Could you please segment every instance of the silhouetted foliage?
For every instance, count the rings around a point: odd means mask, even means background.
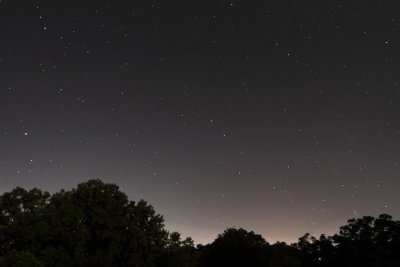
[[[213,243],[204,247],[202,263],[205,266],[266,266],[268,262],[267,255],[268,244],[262,236],[254,233],[253,231],[249,232],[241,228],[239,229],[229,228],[219,235]]]
[[[269,258],[269,267],[298,267],[302,266],[300,254],[298,250],[292,246],[290,246],[283,242],[278,242],[270,246],[268,258]]]
[[[161,260],[158,266],[171,266],[171,267],[175,266],[188,267],[197,266],[198,254],[194,245],[194,241],[189,237],[181,241],[181,235],[177,232],[172,232],[169,236],[168,242],[165,251],[165,256]]]
[[[214,242],[206,246],[197,246],[202,255],[200,263],[201,266],[252,266],[275,267],[294,267],[301,266],[300,255],[297,249],[284,243],[278,243],[271,245],[260,235],[256,234],[252,231],[249,232],[243,229],[228,228],[223,234],[220,234]]]
[[[361,218],[348,220],[348,224],[340,228],[340,232],[332,236],[321,235],[318,239],[308,234],[301,237],[297,243],[290,245],[280,242],[270,245],[261,235],[241,229],[228,228],[210,244],[194,246],[194,241],[189,237],[182,240],[178,232],[168,233],[164,228],[162,216],[155,213],[154,208],[142,200],[136,203],[128,200],[127,196],[114,184],[106,184],[99,180],[91,180],[68,191],[62,190],[51,195],[38,189],[27,190],[18,187],[0,196],[0,266],[30,266],[35,267],[50,266],[124,266],[193,267],[233,266],[296,267],[365,266],[369,267],[382,266],[400,266],[400,222],[392,220],[391,216],[383,214],[376,218],[368,216]]]
[[[9,252],[5,255],[1,257],[0,258],[0,266],[11,267],[43,267],[45,266],[42,262],[38,261],[34,255],[29,252],[18,252],[14,250]]]
[[[105,184],[99,180],[91,180],[70,191],[62,191],[51,196],[36,189],[26,191],[20,188],[15,188],[12,192],[3,194],[0,199],[1,217],[0,235],[2,252],[14,250],[31,252],[44,262],[46,266],[154,266],[167,241],[167,233],[164,229],[162,216],[156,215],[154,209],[142,200],[137,203],[128,200],[125,194],[119,191],[118,185],[110,184]]]
[[[336,253],[336,249],[333,244],[331,238],[327,238],[325,235],[321,235],[319,240],[315,238],[308,233],[303,236],[299,238],[299,242],[295,246],[300,250],[301,254],[301,260],[304,266],[330,266],[332,263]]]
[[[305,266],[400,266],[400,257],[397,251],[400,251],[400,221],[392,221],[392,217],[386,214],[382,214],[376,219],[370,216],[366,216],[362,218],[348,220],[348,224],[340,228],[340,232],[330,237],[323,235],[318,239],[307,234],[300,238],[296,246],[302,253],[302,260]]]
[[[400,266],[400,257],[399,253],[400,249],[400,221],[392,221],[392,217],[386,214],[382,214],[376,219],[372,217],[368,216],[358,219],[354,219],[348,220],[348,224],[340,228],[340,233],[333,236],[332,239],[337,248],[336,259],[338,263],[343,266],[353,266],[357,265],[362,266]]]

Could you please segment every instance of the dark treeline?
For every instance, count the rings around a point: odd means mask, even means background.
[[[210,244],[194,246],[192,238],[182,239],[178,232],[170,233],[164,229],[163,217],[155,213],[154,209],[143,200],[137,202],[129,201],[126,195],[120,191],[117,185],[104,183],[99,180],[90,180],[69,191],[61,191],[51,195],[38,189],[26,190],[19,187],[0,196],[0,266],[72,266],[76,267],[85,266],[177,266],[181,267],[190,266],[291,266],[400,266],[400,222],[392,220],[391,216],[382,213],[378,218],[368,217],[349,220],[347,225],[340,228],[340,232],[332,236],[322,235],[316,238],[307,234],[299,238],[298,242],[290,245],[282,243],[269,244],[262,236],[251,231],[231,228],[227,229]]]

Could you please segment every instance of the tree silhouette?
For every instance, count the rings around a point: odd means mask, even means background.
[[[155,210],[144,201],[135,202],[129,201],[124,193],[120,192],[118,186],[104,183],[99,180],[91,180],[85,183],[79,184],[77,188],[70,191],[60,191],[49,198],[49,194],[36,189],[29,191],[17,188],[10,193],[3,194],[0,199],[1,217],[0,237],[2,241],[2,251],[9,251],[13,249],[20,251],[29,251],[45,262],[45,266],[155,266],[158,257],[167,241],[167,233],[163,227],[163,217],[155,214]]]
[[[298,267],[302,266],[302,264],[300,254],[298,250],[294,247],[290,246],[283,242],[278,242],[272,245],[271,245],[268,251],[268,255],[269,267]]]
[[[194,245],[194,241],[189,237],[181,241],[181,235],[177,232],[173,232],[169,234],[168,242],[166,248],[164,257],[161,258],[161,262],[159,262],[158,266],[179,267],[192,267],[197,266],[198,254]]]
[[[341,227],[339,233],[329,237],[322,235],[317,239],[307,234],[300,238],[298,243],[294,246],[302,253],[302,263],[308,266],[394,266],[400,266],[400,258],[397,251],[400,251],[400,221],[392,221],[392,217],[386,214],[382,214],[377,219],[370,216],[366,216],[362,218],[348,220],[348,224]]]
[[[228,228],[210,244],[194,246],[194,241],[189,237],[183,240],[178,232],[168,233],[164,228],[162,216],[155,213],[154,208],[142,200],[136,202],[129,200],[116,184],[106,184],[99,180],[90,180],[68,191],[62,190],[51,195],[36,188],[29,190],[18,187],[0,196],[0,266],[64,267],[71,266],[81,267],[85,266],[108,267],[119,266],[196,267],[231,266],[296,267],[305,266],[309,267],[358,266],[374,267],[383,266],[394,267],[400,265],[400,221],[394,221],[390,215],[383,214],[376,218],[369,216],[348,220],[347,224],[341,227],[339,233],[332,236],[321,235],[318,239],[308,234],[300,237],[298,242],[290,246],[281,242],[270,245],[261,235],[241,229]]]
[[[14,250],[21,251],[30,246],[38,246],[36,233],[40,230],[33,227],[35,225],[41,225],[41,219],[40,212],[48,203],[51,194],[42,191],[36,188],[28,191],[22,188],[18,187],[9,192],[3,194],[0,198],[0,251],[2,254]]]
[[[13,267],[44,267],[43,263],[37,260],[35,256],[29,252],[18,252],[14,250],[7,253],[7,254],[2,257],[0,257],[0,266]]]
[[[392,217],[386,214],[382,214],[376,219],[370,216],[365,216],[362,218],[348,220],[348,224],[340,228],[340,233],[333,236],[332,238],[337,247],[336,261],[343,266],[352,266],[356,265],[363,266],[400,266],[400,257],[398,253],[400,250],[400,221],[392,221]]]
[[[203,263],[204,266],[266,266],[268,262],[267,255],[268,244],[262,236],[254,233],[253,231],[249,232],[243,229],[227,228],[222,235],[221,233],[213,243],[204,248]]]

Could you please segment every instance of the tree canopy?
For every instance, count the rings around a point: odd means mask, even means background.
[[[79,184],[77,188],[70,191],[61,191],[52,195],[37,189],[27,191],[21,188],[17,188],[8,193],[3,194],[0,199],[1,219],[0,235],[2,252],[14,250],[19,251],[29,251],[45,262],[46,266],[155,266],[157,258],[167,241],[168,234],[163,225],[163,217],[155,213],[154,208],[142,200],[136,203],[128,200],[127,196],[119,190],[118,186],[104,183],[99,180],[91,180],[85,183]]]
[[[99,180],[89,180],[68,191],[62,190],[53,195],[36,188],[29,190],[18,187],[0,196],[0,266],[30,266],[34,267],[71,266],[121,266],[194,267],[231,266],[297,267],[304,266],[310,267],[351,266],[400,266],[400,222],[394,220],[390,215],[382,214],[376,218],[368,216],[348,220],[347,224],[341,227],[339,233],[330,236],[322,235],[318,238],[306,234],[299,238],[298,242],[290,245],[280,242],[271,245],[260,235],[242,228],[228,228],[210,244],[194,246],[194,241],[189,237],[182,239],[179,232],[168,232],[164,227],[164,218],[155,212],[154,208],[143,200],[136,202],[132,201],[114,184],[106,184]]]

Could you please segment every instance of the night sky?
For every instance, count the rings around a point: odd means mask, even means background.
[[[348,218],[387,213],[398,219],[400,214],[400,11],[398,0],[236,1],[179,1],[131,0],[120,1],[0,0],[0,194],[18,186],[29,188],[36,187],[52,192],[74,187],[79,183],[95,178],[118,184],[131,200],[145,199],[165,218],[166,228],[192,237],[196,243],[209,243],[228,227],[242,227],[260,234],[270,243],[278,240],[291,242],[307,232],[333,234]]]

